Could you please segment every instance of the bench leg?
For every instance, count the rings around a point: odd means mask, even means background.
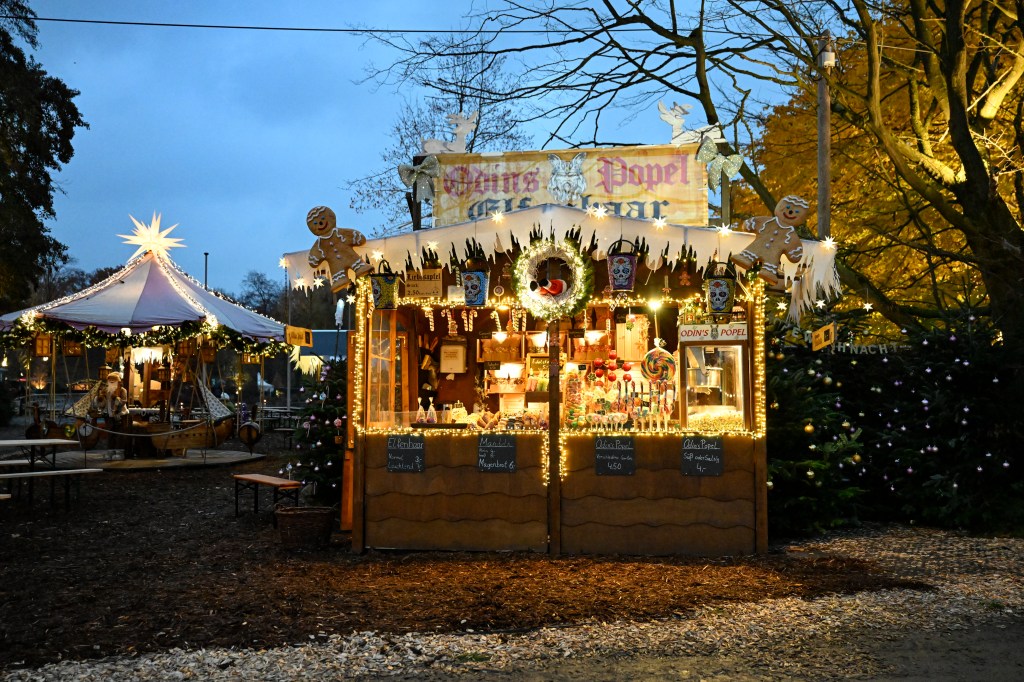
[[[239,515],[239,500],[240,486],[240,482],[236,478],[235,483],[235,517],[237,518]]]

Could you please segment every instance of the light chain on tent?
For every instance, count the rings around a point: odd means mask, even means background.
[[[169,270],[166,263],[161,256],[156,255],[154,259],[158,266],[170,282],[174,290],[206,317],[206,323],[209,327],[214,328],[218,327],[219,323],[215,314],[204,306],[184,288],[178,280]]]

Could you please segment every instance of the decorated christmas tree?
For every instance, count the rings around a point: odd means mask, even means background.
[[[323,365],[318,375],[306,380],[300,390],[304,398],[301,419],[295,433],[296,451],[281,472],[310,485],[311,496],[320,503],[336,504],[340,499],[343,471],[345,443],[347,429],[346,378],[344,365],[332,364]]]

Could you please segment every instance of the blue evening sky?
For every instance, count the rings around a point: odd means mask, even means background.
[[[387,63],[390,55],[351,34],[69,24],[40,21],[37,59],[47,71],[81,92],[76,101],[90,127],[74,136],[75,156],[57,178],[64,193],[56,198],[57,219],[49,224],[54,237],[68,245],[78,267],[87,270],[124,263],[135,249],[116,236],[132,231],[131,216],[148,223],[154,212],[162,214],[163,226],[179,225],[169,236],[183,238],[185,247],[170,252],[177,263],[198,280],[203,280],[204,252],[209,252],[209,285],[238,294],[242,278],[250,269],[284,277],[277,264],[281,253],[308,248],[313,240],[305,225],[305,214],[313,205],[329,205],[338,214],[339,224],[368,232],[378,220],[351,211],[344,183],[380,166],[379,155],[404,97],[415,99],[415,93],[402,93],[358,83],[368,62]],[[343,28],[355,25],[384,28],[462,29],[471,2],[283,0],[31,0],[38,17],[242,25]],[[629,124],[644,128],[641,136],[632,129],[627,137],[655,144],[668,143],[671,133],[653,106]]]

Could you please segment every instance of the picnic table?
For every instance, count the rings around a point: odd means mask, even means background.
[[[93,468],[84,469],[59,469],[40,471],[28,471],[8,473],[0,473],[0,481],[6,480],[9,484],[23,479],[28,481],[28,502],[31,507],[33,499],[35,478],[49,478],[51,482],[51,495],[50,502],[52,507],[54,502],[57,478],[61,478],[64,484],[65,509],[69,511],[71,498],[70,489],[72,478],[77,483],[82,475],[101,473],[103,469]]]
[[[50,469],[56,469],[56,448],[62,446],[80,446],[79,441],[75,440],[56,438],[26,439],[16,439],[0,440],[0,449],[9,448],[20,448],[28,460],[29,468],[34,470],[36,461],[40,461],[50,465]]]

